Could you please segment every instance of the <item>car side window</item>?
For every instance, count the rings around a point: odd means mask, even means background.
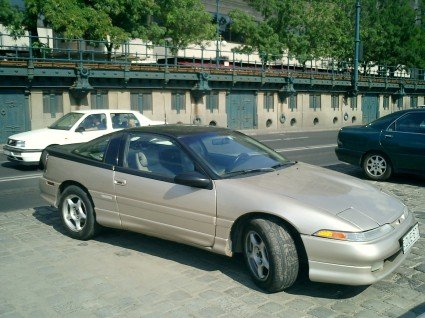
[[[132,113],[112,113],[111,116],[112,125],[113,129],[130,128],[135,127],[139,127],[140,123],[136,116]]]
[[[191,172],[195,171],[195,165],[193,162],[180,146],[174,141],[166,137],[153,134],[141,133],[137,133],[130,134],[129,137],[126,148],[124,162],[123,161],[124,167],[140,171],[157,176],[167,178],[173,178],[177,175],[186,172]]]
[[[83,131],[89,131],[106,130],[106,115],[104,114],[91,114],[93,115],[89,115],[82,121],[77,129],[79,129],[83,128]]]
[[[416,113],[410,113],[396,121],[396,131],[402,132],[417,133],[425,133],[425,111],[424,113],[420,112]]]
[[[102,138],[93,140],[82,145],[75,149],[73,152],[74,153],[83,157],[84,157],[95,160],[96,161],[103,162],[108,145],[110,139],[108,135],[107,137]]]

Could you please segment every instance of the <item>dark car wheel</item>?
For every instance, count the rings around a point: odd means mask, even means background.
[[[377,153],[371,153],[366,155],[363,162],[363,170],[367,178],[374,180],[379,181],[385,180],[391,177],[392,173],[392,169],[391,164],[385,155]]]
[[[90,239],[99,231],[99,225],[96,223],[93,206],[86,192],[76,186],[68,186],[62,194],[59,204],[59,209],[62,221],[68,235],[75,239],[86,240]]]
[[[248,269],[253,280],[259,287],[268,292],[277,292],[289,287],[294,283],[297,277],[299,269],[299,261],[296,247],[294,241],[288,231],[283,226],[271,221],[263,219],[252,219],[249,223],[244,232],[243,238],[244,256]]]

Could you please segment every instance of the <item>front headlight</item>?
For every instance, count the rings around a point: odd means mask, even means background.
[[[349,232],[330,230],[320,230],[313,234],[315,236],[325,238],[341,240],[359,242],[364,242],[373,240],[382,236],[393,230],[392,226],[388,224],[383,225],[383,226],[376,228],[372,230],[361,232]]]
[[[24,148],[25,146],[25,141],[19,140],[17,140],[16,143],[16,147]]]

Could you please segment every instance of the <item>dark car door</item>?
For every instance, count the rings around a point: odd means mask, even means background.
[[[382,131],[380,139],[381,139],[381,144],[384,149],[389,155],[393,164],[397,170],[414,170],[425,171],[425,111],[421,112],[415,111],[406,114],[398,119],[386,130]]]

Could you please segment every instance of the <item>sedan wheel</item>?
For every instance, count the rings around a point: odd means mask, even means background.
[[[59,207],[61,213],[62,221],[69,236],[77,239],[86,240],[92,238],[96,233],[99,227],[95,220],[94,212],[92,204],[87,194],[81,189],[75,186],[71,186],[66,188],[61,197]]]
[[[392,168],[389,162],[385,156],[380,154],[373,153],[367,155],[364,160],[363,165],[363,169],[366,176],[371,179],[379,181],[388,179],[392,173]]]
[[[269,292],[277,292],[289,287],[294,283],[298,275],[299,267],[299,263],[297,251],[294,241],[287,229],[283,226],[270,220],[262,219],[254,219],[249,222],[245,229],[243,237],[244,241],[243,250],[246,263],[251,276],[255,283],[261,288]]]

